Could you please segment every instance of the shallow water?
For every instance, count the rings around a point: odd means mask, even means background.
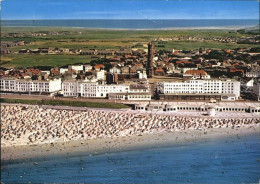
[[[83,155],[64,158],[64,157],[55,158],[45,161],[37,161],[38,165],[33,162],[19,162],[6,164],[1,173],[2,182],[15,182],[26,183],[30,182],[34,183],[45,182],[67,182],[112,183],[204,183],[258,183],[260,178],[260,134],[236,137],[236,136],[224,139],[203,141],[192,143],[187,143],[170,145],[158,148],[147,148],[135,150],[83,156]]]
[[[157,29],[178,28],[201,27],[223,27],[236,26],[234,27],[241,26],[254,26],[259,24],[259,20],[255,19],[245,19],[241,20],[237,19],[201,19],[197,20],[191,19],[159,19],[161,20],[153,19],[137,19],[139,20],[133,19],[128,19],[124,20],[116,19],[96,19],[92,20],[82,19],[77,20],[70,19],[66,20],[2,20],[1,23],[2,26],[48,26],[69,27],[73,27],[96,28],[100,28],[123,29]]]

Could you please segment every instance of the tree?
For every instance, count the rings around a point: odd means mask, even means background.
[[[212,51],[207,55],[202,56],[207,59],[214,59],[223,60],[223,53],[219,52],[221,51],[214,50]]]

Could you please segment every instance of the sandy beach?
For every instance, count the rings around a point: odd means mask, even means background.
[[[179,117],[175,115],[165,114],[143,114],[131,112],[115,112],[92,110],[83,111],[75,110],[47,109],[39,106],[17,105],[2,105],[1,112],[2,127],[1,132],[1,160],[26,159],[36,157],[44,158],[49,156],[60,155],[70,155],[74,153],[91,154],[127,149],[133,149],[139,147],[157,147],[166,144],[171,144],[201,140],[206,141],[210,139],[220,138],[224,138],[228,136],[233,136],[237,138],[246,134],[260,133],[260,117],[237,117],[228,118],[196,117]]]

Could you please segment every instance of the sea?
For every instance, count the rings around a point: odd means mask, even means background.
[[[185,28],[206,28],[210,27],[214,28],[215,27],[219,28],[234,27],[250,27],[254,26],[259,25],[259,19],[199,19],[192,19],[194,20],[188,19],[68,19],[56,20],[50,19],[52,20],[1,20],[1,26],[36,26],[49,27],[47,26],[56,27],[69,27],[88,28],[92,28],[115,29],[162,29]]]
[[[35,166],[35,160],[25,161],[20,160],[2,163],[1,180],[4,183],[209,183],[237,184],[240,183],[259,183],[260,179],[260,134],[250,134],[252,135],[234,136],[226,138],[201,140],[193,142],[179,143],[163,145],[146,148],[141,148],[122,151],[107,152],[92,154],[76,154],[64,157],[50,157],[45,160],[38,160]]]

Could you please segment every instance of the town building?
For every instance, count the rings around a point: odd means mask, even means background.
[[[98,50],[97,53],[97,55],[101,55],[110,56],[114,55],[114,51],[110,50]]]
[[[220,100],[237,100],[240,96],[240,82],[231,80],[191,80],[187,81],[167,82],[162,82],[157,84],[157,89],[160,95],[160,98],[165,100],[174,99],[207,99],[214,98]]]
[[[144,101],[151,100],[151,95],[152,97],[151,93],[110,93],[108,96],[109,99],[116,100],[127,100],[136,101],[134,100],[139,101]]]
[[[260,114],[260,103],[258,102],[217,102],[219,103],[210,102],[204,103],[206,102],[183,102],[185,101],[179,102],[164,102],[160,101],[162,102],[140,102],[134,103],[134,109],[140,111],[152,111],[156,112],[160,111],[175,112],[196,112],[206,114],[209,116],[214,116],[222,112],[230,112],[243,113],[247,113]]]
[[[98,82],[87,82],[76,80],[67,80],[69,81],[64,81],[62,85],[63,95],[66,97],[70,96],[71,97],[77,97],[79,96],[93,98],[107,98],[109,93],[125,93],[129,91],[129,85],[117,85],[113,84],[109,85],[105,84],[98,84]]]
[[[64,73],[68,72],[68,68],[59,68],[59,73],[62,74],[66,74]]]
[[[260,77],[260,67],[258,67],[260,66],[256,67],[247,72],[246,73],[246,77],[249,77],[252,78],[250,77],[255,78]]]
[[[96,96],[96,86],[99,84],[96,82],[84,82],[77,80],[65,80],[67,81],[63,81],[62,86],[62,90],[63,96],[68,97],[76,97],[80,96],[90,98],[95,98]]]
[[[86,72],[91,71],[93,67],[90,65],[84,65],[84,71]]]
[[[24,79],[8,78],[1,78],[0,81],[0,91],[4,92],[23,93],[33,93],[48,94],[60,91],[61,89],[61,79],[59,78],[60,79],[34,80],[29,79],[29,80]]]
[[[68,97],[76,97],[97,98],[106,98],[116,100],[151,100],[151,95],[149,87],[147,84],[121,84],[115,85],[117,84],[100,84],[97,82],[87,82],[79,80],[67,80],[63,82],[62,87],[63,96]]]
[[[98,52],[94,49],[89,49],[91,50],[82,50],[80,53],[80,55],[96,55],[97,53]]]
[[[188,70],[183,74],[183,78],[186,79],[209,79],[211,78],[209,74],[203,70]]]
[[[69,71],[73,71],[72,70],[76,71],[76,73],[81,72],[79,71],[84,71],[83,65],[69,65],[68,68]]]

